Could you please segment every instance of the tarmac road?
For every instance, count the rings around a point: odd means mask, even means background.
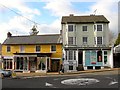
[[[14,79],[6,78],[2,80],[2,88],[118,88],[119,83],[119,79],[120,73],[118,76],[118,71],[107,71],[105,72],[101,72],[89,73],[79,74],[69,75],[53,76],[43,76],[39,77],[27,78]]]

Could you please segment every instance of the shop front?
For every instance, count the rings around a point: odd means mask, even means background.
[[[52,54],[44,54],[46,53],[42,54],[29,55],[23,54],[25,55],[14,55],[14,69],[15,71],[30,72],[47,72],[48,70],[49,67],[50,69],[50,62],[49,64],[50,60],[50,55]]]

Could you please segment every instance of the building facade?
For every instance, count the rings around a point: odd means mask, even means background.
[[[16,71],[29,72],[33,72],[31,71],[38,72],[43,72],[52,71],[57,72],[59,69],[60,65],[62,62],[62,44],[60,36],[60,34],[42,35],[37,35],[19,36],[12,36],[9,32],[8,35],[7,39],[3,42],[2,47],[3,66],[4,69],[12,69]]]
[[[96,69],[101,69],[107,67],[113,67],[113,56],[111,47],[109,45],[109,21],[102,15],[98,15],[80,16],[75,16],[72,14],[69,16],[63,16],[61,22],[62,33],[63,47],[63,53],[64,63],[63,61],[64,66],[64,70],[67,72],[75,71],[79,70]]]

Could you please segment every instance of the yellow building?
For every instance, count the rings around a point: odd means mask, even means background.
[[[37,72],[43,72],[50,71],[57,72],[59,70],[60,66],[62,63],[62,48],[61,35],[59,34],[40,35],[36,35],[18,36],[11,36],[13,35],[9,32],[7,35],[7,39],[3,42],[2,47],[3,67],[5,69],[12,69],[17,71],[30,72],[32,71]]]

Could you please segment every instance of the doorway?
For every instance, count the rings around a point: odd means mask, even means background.
[[[35,57],[30,57],[30,62],[29,60],[30,67],[30,71],[36,71],[37,67],[37,58]]]
[[[80,50],[78,53],[78,71],[83,70],[83,51]]]
[[[51,71],[54,72],[58,72],[59,70],[60,64],[60,60],[58,59],[52,59],[51,62]]]

